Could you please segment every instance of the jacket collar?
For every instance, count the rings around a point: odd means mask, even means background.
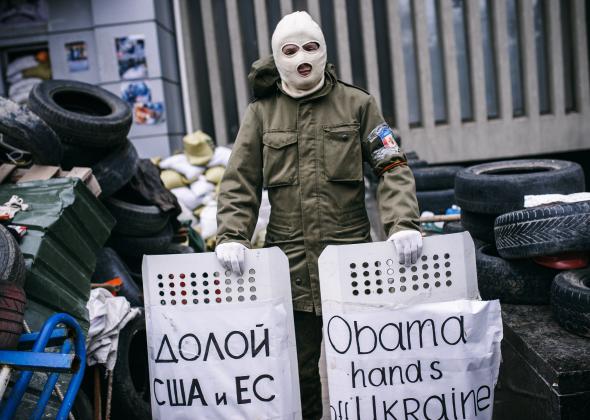
[[[282,84],[280,78],[276,83],[279,92],[284,95],[295,101],[302,102],[310,102],[325,96],[330,93],[334,85],[335,78],[327,71],[325,71],[324,85],[318,90],[309,95],[304,96],[300,98],[293,98],[286,93],[283,89]]]

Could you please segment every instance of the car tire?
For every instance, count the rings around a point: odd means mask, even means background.
[[[120,419],[151,419],[150,392],[150,384],[148,368],[149,362],[147,351],[147,339],[144,313],[132,320],[120,331],[117,355],[117,361],[113,371],[113,413]]]
[[[79,389],[73,404],[71,412],[76,420],[92,420],[94,415],[91,402],[89,398],[83,390]]]
[[[573,162],[558,160],[524,159],[526,160],[501,161],[472,166],[458,172],[455,179],[455,190],[456,202],[462,209],[476,213],[493,214],[502,214],[524,208],[524,195],[557,193],[562,195],[584,191],[584,174],[581,166]]]
[[[454,188],[454,181],[456,173],[463,168],[459,166],[429,166],[427,167],[414,167],[412,170],[414,177],[417,191],[452,189]]]
[[[120,255],[132,257],[139,257],[143,255],[157,255],[166,254],[169,247],[172,241],[173,235],[173,231],[171,225],[167,224],[162,231],[159,232],[148,237],[140,237],[128,236],[117,234],[112,234],[108,244]]]
[[[461,218],[461,222],[465,230],[469,231],[472,237],[488,243],[495,243],[494,234],[494,222],[497,215],[482,214],[470,212],[462,209]]]
[[[138,306],[143,306],[142,292],[132,277],[127,266],[113,249],[107,247],[100,250],[97,254],[96,268],[92,276],[92,283],[98,283],[100,284],[118,277],[122,282],[118,295],[125,297],[133,307]]]
[[[461,221],[453,221],[449,222],[446,222],[443,227],[443,234],[447,234],[458,233],[464,232],[466,230],[463,225]]]
[[[137,151],[131,142],[127,141],[123,146],[114,150],[107,156],[92,166],[92,171],[102,189],[101,198],[109,197],[113,194],[118,191],[126,185],[134,175],[137,169],[139,158]]]
[[[35,163],[43,165],[59,165],[62,159],[63,151],[61,143],[59,138],[52,128],[48,125],[38,116],[26,108],[19,105],[5,98],[0,97],[0,133],[9,145],[30,153]]]
[[[408,158],[407,163],[407,165],[413,169],[416,168],[428,167],[428,162],[424,160],[418,159],[414,159]]]
[[[590,338],[590,269],[583,269],[561,272],[556,276],[551,288],[551,303],[554,316],[559,324],[568,331],[584,337]]]
[[[416,196],[419,206],[420,212],[426,211],[430,211],[436,214],[444,214],[446,210],[454,204],[454,193],[453,189],[449,189],[445,190],[425,191],[417,191]]]
[[[106,148],[92,148],[65,143],[62,145],[63,149],[63,157],[61,163],[61,167],[66,170],[69,170],[74,167],[92,167],[112,153],[112,149]]]
[[[47,80],[35,86],[29,94],[29,107],[47,123],[59,136],[62,142],[91,147],[108,148],[124,144],[131,125],[132,119],[131,109],[124,101],[112,93],[100,87],[81,82],[68,80]]]
[[[0,283],[0,349],[16,349],[23,327],[24,312],[26,303],[26,296],[24,291],[21,287],[14,284]]]
[[[590,201],[556,204],[520,210],[501,215],[496,219],[494,229],[497,248],[501,256],[505,258],[524,258],[553,255],[566,252],[590,250]]]
[[[8,283],[21,287],[25,284],[26,271],[24,258],[18,244],[12,234],[7,229],[0,225],[0,284]]]
[[[168,223],[169,219],[169,214],[162,212],[159,207],[152,205],[146,205],[127,202],[115,197],[109,197],[104,202],[107,208],[118,222],[112,230],[117,234],[129,236],[144,237],[160,232]]]
[[[502,303],[535,305],[548,304],[550,300],[550,292],[553,279],[559,271],[540,266],[530,260],[520,260],[516,261],[506,260],[499,256],[494,246],[489,244],[480,244],[476,249],[476,261],[479,290],[484,300],[499,299]]]

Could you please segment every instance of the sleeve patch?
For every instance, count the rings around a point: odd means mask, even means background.
[[[386,123],[383,123],[378,126],[374,128],[371,132],[369,136],[369,140],[372,144],[377,138],[380,142],[382,147],[389,149],[390,152],[395,153],[399,153],[400,151],[398,143],[396,141],[394,134],[392,130]]]

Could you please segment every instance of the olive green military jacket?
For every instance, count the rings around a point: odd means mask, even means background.
[[[249,77],[256,93],[265,95],[249,105],[240,128],[228,165],[222,180],[218,202],[218,243],[239,242],[249,247],[258,216],[262,189],[268,189],[271,211],[265,246],[279,246],[289,259],[294,310],[322,313],[318,272],[318,257],[327,245],[370,242],[370,228],[364,201],[363,162],[368,162],[379,177],[377,195],[381,217],[388,235],[407,229],[419,229],[419,217],[414,178],[403,154],[384,121],[373,97],[362,90],[342,83],[327,69],[324,88],[306,97],[294,99],[281,92],[272,60],[266,59],[255,63]]]

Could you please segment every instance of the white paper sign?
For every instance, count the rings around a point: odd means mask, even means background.
[[[497,380],[501,355],[502,324],[499,301],[477,301],[477,284],[473,261],[473,244],[467,233],[425,238],[422,259],[413,267],[408,268],[398,265],[392,243],[382,243],[328,247],[320,259],[320,271],[325,343],[331,418],[347,420],[428,419],[492,419],[494,388]]]
[[[152,414],[154,419],[301,419],[293,318],[287,257],[277,248],[247,251],[245,274],[238,277],[220,267],[213,253],[157,256],[145,257],[143,270],[152,404]]]

